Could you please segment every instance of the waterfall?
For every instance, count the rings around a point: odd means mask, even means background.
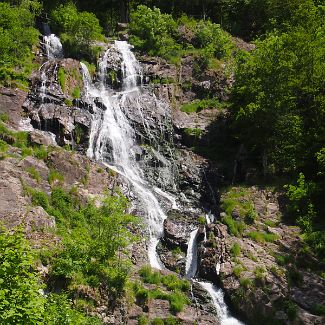
[[[222,290],[211,283],[207,282],[198,282],[209,294],[211,297],[219,317],[221,322],[221,325],[242,325],[244,324],[235,318],[230,316],[229,313],[228,309],[224,300],[224,295]]]
[[[146,216],[150,238],[148,250],[150,265],[161,270],[162,266],[156,252],[156,247],[163,232],[163,222],[166,216],[159,203],[150,186],[145,179],[143,173],[136,159],[136,148],[135,133],[123,111],[123,105],[126,101],[130,101],[136,105],[137,99],[141,93],[138,85],[142,78],[142,74],[139,64],[131,50],[131,46],[125,42],[119,41],[115,41],[113,48],[121,54],[123,79],[122,91],[115,94],[105,83],[107,70],[107,59],[109,54],[112,49],[108,49],[99,65],[99,83],[95,85],[92,82],[86,66],[81,64],[85,81],[85,88],[86,96],[92,99],[93,104],[97,98],[107,108],[104,112],[98,107],[94,105],[95,118],[92,123],[89,146],[87,153],[89,157],[102,162],[123,176],[129,181],[136,193]]]
[[[63,50],[61,42],[59,38],[54,34],[50,34],[50,35],[43,36],[43,40],[47,56],[48,60],[63,58]]]
[[[158,200],[156,195],[169,201],[174,209],[178,208],[174,197],[157,187],[152,186],[145,180],[144,173],[136,158],[136,134],[123,110],[125,102],[131,102],[135,109],[141,110],[139,99],[141,92],[142,71],[140,65],[131,51],[131,47],[127,42],[115,41],[114,45],[106,51],[99,65],[99,81],[95,84],[92,80],[86,65],[81,63],[85,87],[84,92],[85,98],[93,105],[94,117],[92,121],[89,145],[87,154],[90,158],[98,160],[127,179],[137,195],[146,218],[150,238],[148,248],[148,254],[150,265],[158,269],[163,269],[156,251],[156,247],[163,232],[163,222],[166,216]],[[122,81],[122,89],[116,92],[106,84],[106,79],[108,64],[108,59],[112,51],[116,51],[121,55]],[[211,296],[223,325],[240,325],[240,322],[228,316],[228,311],[223,299],[222,291],[216,289],[212,284],[204,282],[198,282]],[[191,232],[188,244],[186,267],[186,277],[196,282],[194,278],[197,272],[197,242],[198,228]],[[205,216],[208,222],[213,221],[213,216],[209,214]]]
[[[217,313],[221,323],[221,325],[242,325],[244,324],[229,315],[229,312],[224,300],[224,295],[222,290],[211,283],[207,282],[198,281],[194,278],[197,272],[198,257],[197,252],[197,239],[198,229],[191,232],[190,237],[188,243],[187,255],[186,260],[186,277],[197,283],[203,287],[207,291],[211,297]],[[220,264],[218,263],[216,267],[218,273],[220,269]]]
[[[187,250],[186,267],[186,277],[190,279],[194,277],[196,275],[197,269],[197,258],[198,260],[197,253],[197,240],[198,228],[191,232]]]

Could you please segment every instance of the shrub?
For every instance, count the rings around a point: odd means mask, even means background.
[[[152,271],[151,267],[149,266],[144,266],[144,267],[140,269],[139,274],[142,278],[145,283],[158,284],[160,283],[161,279],[160,273],[156,271]]]
[[[236,277],[239,278],[242,271],[244,271],[244,269],[242,265],[237,265],[233,268],[233,272]]]
[[[313,309],[313,313],[320,316],[325,316],[325,306],[321,304],[317,304],[311,309]]]
[[[185,305],[189,303],[189,300],[185,295],[178,291],[174,291],[170,296],[169,298],[170,304],[170,308],[171,312],[176,313],[181,312],[183,309]]]
[[[222,222],[228,226],[229,233],[237,237],[239,237],[242,233],[243,232],[245,227],[243,223],[233,220],[231,217],[227,216],[222,218]]]
[[[138,325],[145,325],[149,324],[149,320],[148,319],[145,315],[141,315],[140,317],[139,315],[138,321]]]
[[[248,237],[257,242],[263,243],[266,242],[274,242],[279,238],[276,234],[272,234],[263,232],[252,231],[254,232],[249,232],[247,235]]]
[[[32,47],[38,43],[38,38],[39,32],[34,27],[35,15],[39,14],[40,4],[36,1],[21,1],[17,2],[13,5],[2,1],[0,4],[0,55],[0,82],[10,86],[13,81],[17,84],[27,85],[27,79],[33,66],[32,61],[34,56],[32,52]],[[2,120],[6,117],[3,114]]]
[[[62,92],[65,92],[65,81],[66,77],[64,68],[62,67],[61,66],[58,70],[58,72],[57,76],[59,84],[61,88]]]
[[[240,281],[240,285],[245,288],[249,288],[253,286],[253,281],[251,279],[245,278],[241,278]]]
[[[33,153],[34,157],[35,157],[42,160],[46,160],[48,156],[49,151],[50,150],[45,147],[46,146],[40,145],[42,146],[34,147],[33,149]]]
[[[221,105],[218,99],[216,98],[211,98],[213,99],[196,100],[192,102],[184,104],[180,107],[181,111],[188,113],[195,112],[199,112],[204,109],[212,109],[221,107]],[[199,69],[201,72],[202,67],[200,67]]]
[[[40,206],[44,208],[46,211],[49,207],[49,201],[48,197],[44,192],[36,190],[31,190],[30,195],[31,193],[31,196],[32,204],[36,206]]]
[[[160,318],[156,318],[152,320],[151,323],[153,325],[164,325],[164,320]]]
[[[43,320],[44,304],[44,298],[40,293],[41,287],[38,276],[33,267],[34,262],[32,252],[21,231],[11,232],[2,229],[0,233],[0,272],[1,276],[0,281],[0,324],[41,324]]]
[[[80,96],[80,89],[78,86],[74,88],[72,93],[72,97],[76,99],[80,98],[81,94]]]
[[[178,278],[176,275],[172,274],[162,277],[162,283],[170,290],[180,290],[186,292],[190,289],[190,283],[189,281]]]
[[[51,186],[54,182],[58,181],[59,184],[62,184],[64,181],[64,176],[56,170],[52,169],[51,169],[49,173],[48,180]]]
[[[39,174],[38,170],[33,166],[31,167],[26,168],[27,173],[28,172],[31,177],[35,179],[37,183],[40,183],[41,179],[40,172]]]
[[[0,121],[1,121],[5,123],[9,121],[9,117],[7,113],[0,113]]]
[[[135,47],[135,48],[146,52],[150,55],[158,55],[168,59],[179,56],[180,47],[173,38],[173,35],[176,34],[177,25],[171,15],[162,14],[158,8],[151,9],[143,5],[139,5],[135,11],[131,13],[131,22],[129,27],[131,32],[130,41]]]
[[[263,280],[265,277],[266,270],[265,268],[261,266],[257,266],[254,270],[254,272],[256,279]]]
[[[51,14],[54,28],[59,34],[65,51],[67,55],[78,59],[83,58],[91,60],[95,59],[93,53],[91,44],[93,41],[102,39],[102,29],[96,16],[92,13],[84,11],[79,13],[76,7],[72,2],[69,2],[56,8]]]
[[[257,215],[256,214],[255,210],[253,209],[248,209],[250,210],[246,212],[245,217],[245,223],[248,224],[253,224],[255,221]]]
[[[238,243],[234,243],[231,248],[230,251],[230,252],[233,257],[236,257],[240,255],[241,253],[241,248],[239,244]]]

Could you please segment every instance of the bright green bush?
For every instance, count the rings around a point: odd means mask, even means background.
[[[176,43],[173,37],[176,33],[177,25],[171,15],[162,14],[158,8],[151,9],[143,5],[139,5],[137,10],[131,13],[131,22],[129,27],[131,32],[130,41],[135,47],[135,48],[146,52],[150,55],[156,55],[161,56],[167,59],[177,56],[180,49],[180,45]]]
[[[195,112],[199,112],[204,109],[212,109],[216,108],[221,107],[221,104],[220,104],[218,99],[216,98],[211,98],[213,99],[196,100],[192,102],[184,104],[181,107],[181,111],[188,113]]]
[[[52,23],[54,28],[59,35],[65,51],[66,55],[71,56],[78,59],[83,58],[93,61],[95,59],[93,54],[92,45],[93,41],[102,39],[102,29],[96,16],[92,13],[84,11],[80,13],[72,2],[68,2],[67,4],[61,5],[52,11],[51,15],[53,20]]]
[[[240,255],[241,253],[241,248],[239,244],[238,243],[234,243],[231,248],[230,251],[230,252],[233,257],[236,257]]]
[[[20,84],[27,84],[27,78],[31,72],[33,55],[32,52],[32,47],[37,44],[39,32],[34,27],[34,23],[35,15],[39,12],[40,6],[39,2],[35,1],[21,1],[20,4],[14,6],[4,2],[0,2],[0,82],[9,85],[13,82]]]
[[[40,292],[41,288],[40,281],[34,269],[34,259],[28,244],[24,238],[23,233],[19,231],[15,232],[9,232],[2,229],[0,233],[0,323],[5,325],[18,324],[41,324],[43,319],[44,305],[45,299]]]

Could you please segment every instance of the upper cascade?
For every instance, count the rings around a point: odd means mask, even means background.
[[[50,60],[59,59],[64,57],[63,52],[63,48],[60,39],[54,34],[49,34],[51,35],[47,35],[43,36],[43,40],[47,56],[48,60]]]
[[[131,50],[131,46],[125,42],[120,41],[116,41],[113,46],[106,51],[99,65],[99,83],[93,84],[86,66],[82,63],[82,67],[85,83],[85,88],[86,97],[91,100],[94,108],[95,117],[92,123],[89,146],[87,153],[89,157],[93,158],[102,162],[122,175],[130,182],[138,197],[142,208],[147,218],[150,237],[149,252],[149,259],[152,266],[158,268],[162,267],[157,255],[155,248],[158,242],[158,238],[163,234],[163,221],[166,216],[151,188],[144,176],[144,173],[137,161],[137,156],[138,146],[136,142],[136,134],[124,112],[126,103],[132,103],[135,110],[140,109],[138,99],[141,94],[140,90],[138,86],[141,79],[141,70],[139,64]],[[117,51],[121,56],[122,60],[121,64],[123,76],[123,90],[115,94],[105,81],[107,76],[108,58],[112,51]],[[101,110],[103,105],[106,111]],[[99,101],[102,105],[97,105]]]

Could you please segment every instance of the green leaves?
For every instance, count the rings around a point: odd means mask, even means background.
[[[71,1],[66,4],[60,6],[52,11],[53,25],[54,29],[59,33],[66,54],[76,58],[81,58],[92,59],[92,50],[91,46],[94,41],[102,39],[102,29],[95,14],[85,11],[79,12],[76,7]]]
[[[45,298],[40,294],[41,287],[37,273],[33,269],[33,255],[21,231],[11,232],[3,229],[0,235],[0,324],[42,324],[42,316],[44,309]]]
[[[40,4],[36,1],[22,1],[21,5],[11,6],[5,2],[0,2],[0,82],[9,83],[13,79],[20,79],[25,81],[28,75],[29,67],[32,63],[32,46],[37,43],[39,32],[33,27],[36,10],[32,10],[33,6],[29,6],[28,4]]]

